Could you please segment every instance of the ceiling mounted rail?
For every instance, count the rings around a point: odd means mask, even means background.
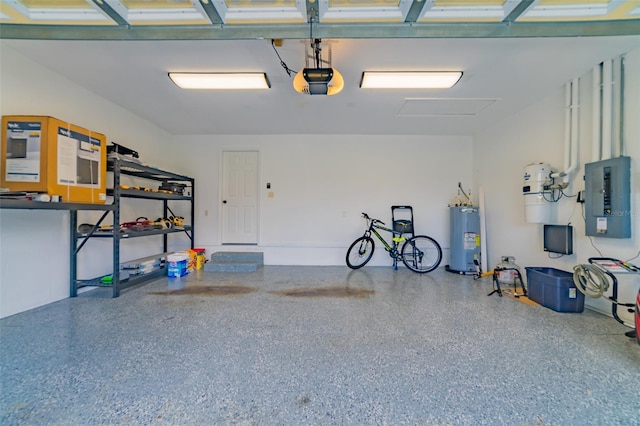
[[[212,24],[217,25],[223,24],[223,20],[215,7],[210,1],[206,1],[200,0],[200,3],[202,7]]]
[[[517,19],[531,7],[535,0],[524,0],[519,3],[515,4],[515,5],[503,20],[503,22],[513,22]]]
[[[314,35],[319,38],[335,39],[344,38],[491,38],[518,37],[576,37],[640,35],[640,19],[628,20],[567,22],[527,22],[515,23],[511,22],[489,23],[424,23],[330,24],[314,23]],[[162,26],[155,25],[139,26],[42,25],[23,24],[0,24],[0,38],[9,39],[91,40],[219,40],[262,39],[306,39],[308,35],[308,24],[221,25],[217,26],[198,25]]]
[[[615,36],[640,34],[640,8],[637,1],[611,0],[557,0],[549,1],[527,0],[477,0],[473,1],[435,0],[280,0],[262,0],[258,2],[218,0],[162,0],[152,1],[112,0],[67,0],[63,2],[24,0],[0,0],[0,38],[15,39],[142,40],[306,39],[306,25],[313,25],[316,38],[470,38]]]
[[[420,16],[426,3],[425,1],[413,1],[410,7],[404,22],[416,22]]]
[[[99,0],[92,0],[95,5],[99,8],[113,20],[116,24],[123,26],[128,26],[128,22],[109,5],[103,1]]]

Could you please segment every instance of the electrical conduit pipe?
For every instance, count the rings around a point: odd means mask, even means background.
[[[550,174],[552,178],[557,178],[562,177],[564,183],[563,188],[568,186],[571,174],[575,172],[577,168],[578,156],[578,122],[579,92],[579,79],[575,79],[565,85],[565,138],[564,161],[564,171]]]
[[[597,64],[592,71],[592,150],[592,161],[598,161],[601,157],[601,144],[602,146],[601,134],[601,64]]]
[[[602,78],[603,82],[602,91],[602,141],[601,160],[611,159],[612,147],[612,109],[613,105],[612,98],[613,89],[612,72],[612,60],[603,61]]]

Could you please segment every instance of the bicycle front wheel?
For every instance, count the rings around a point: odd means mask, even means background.
[[[346,255],[346,263],[349,268],[356,269],[363,267],[372,257],[375,247],[374,241],[371,237],[363,236],[353,242],[349,248]]]
[[[409,239],[405,243],[402,248],[402,259],[404,264],[413,271],[419,273],[426,273],[432,271],[438,267],[442,259],[442,250],[438,243],[431,237],[419,235]]]

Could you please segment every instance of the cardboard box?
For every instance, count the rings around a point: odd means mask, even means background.
[[[44,116],[3,116],[2,121],[1,187],[12,191],[35,192],[46,193],[52,196],[60,196],[63,202],[88,203],[104,203],[106,199],[106,139],[104,135],[55,118]]]

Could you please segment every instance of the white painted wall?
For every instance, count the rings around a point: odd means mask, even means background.
[[[169,136],[163,131],[116,105],[81,88],[64,77],[44,68],[3,44],[0,65],[0,114],[5,115],[43,115],[52,116],[104,134],[108,139],[139,150],[149,163],[179,172],[181,168],[172,155],[166,155],[169,145]],[[69,212],[58,211],[4,210],[0,211],[0,318],[70,296],[69,295]],[[88,278],[110,273],[111,251],[110,240],[93,241],[81,253],[83,260],[79,268],[79,278]],[[123,256],[140,257],[133,252],[151,250],[150,255],[157,251],[158,241],[137,241],[125,246]],[[96,218],[95,214],[85,213],[79,216],[79,220],[90,222]],[[152,211],[134,211],[132,207],[123,214],[135,215],[152,214]],[[147,205],[140,208],[151,208]]]
[[[196,178],[197,224],[196,246],[203,247],[210,253],[220,250],[221,182],[221,153],[225,150],[258,150],[260,160],[259,183],[259,246],[234,246],[226,250],[259,250],[264,252],[266,264],[283,264],[342,265],[349,244],[364,232],[365,223],[361,216],[363,211],[390,224],[392,205],[409,205],[413,207],[416,233],[431,235],[447,249],[449,245],[447,204],[456,195],[458,181],[471,185],[472,175],[472,139],[468,137],[420,136],[309,136],[282,135],[278,136],[182,136],[174,138],[181,147],[181,161],[189,165],[189,173]],[[380,249],[373,261],[377,264],[390,265],[390,258]],[[269,190],[274,193],[273,199],[268,197]],[[443,265],[449,260],[446,251]],[[271,190],[266,189],[266,183],[271,183]]]
[[[522,189],[524,167],[531,163],[545,162],[562,170],[564,162],[564,120],[565,102],[564,87],[558,87],[548,98],[507,118],[498,125],[478,135],[474,142],[475,185],[484,187],[486,194],[487,238],[490,268],[498,263],[502,255],[512,255],[520,267],[533,266],[552,267],[571,272],[576,264],[588,263],[588,258],[600,256],[586,236],[581,204],[576,204],[576,198],[563,198],[553,206],[554,223],[563,224],[571,223],[574,227],[574,254],[551,260],[542,249],[542,224],[525,223]],[[640,131],[640,48],[626,54],[625,126],[626,154],[631,157],[631,215],[632,239],[593,238],[593,245],[599,249],[603,256],[627,260],[637,255],[640,248],[640,171],[640,144],[638,140]],[[592,158],[592,78],[590,72],[580,77],[579,118],[580,122],[579,153],[579,168],[566,192],[569,196],[584,188],[584,164],[598,159]],[[619,301],[634,302],[640,283],[640,276],[620,276]],[[611,304],[606,299],[587,299],[586,306],[610,314]],[[620,317],[632,325],[632,315],[619,308]],[[640,264],[640,258],[636,258],[633,263]]]

